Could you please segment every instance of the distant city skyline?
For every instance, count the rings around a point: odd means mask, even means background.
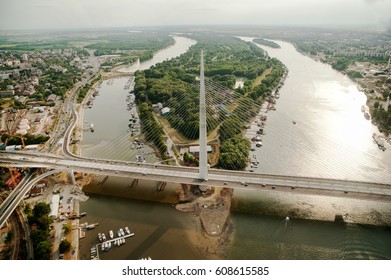
[[[37,29],[66,29],[89,28],[147,26],[194,25],[313,25],[371,25],[391,29],[391,0],[276,0],[270,1],[248,0],[160,0],[113,0],[109,1],[93,0],[2,0],[0,4],[0,30]]]

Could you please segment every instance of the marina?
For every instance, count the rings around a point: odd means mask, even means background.
[[[115,247],[119,247],[125,244],[126,242],[126,238],[133,237],[134,233],[130,232],[129,228],[125,226],[125,232],[122,227],[118,231],[118,237],[114,237],[114,233],[113,230],[109,230],[109,235],[110,239],[107,239],[105,233],[98,233],[98,237],[99,243],[95,244],[97,245],[92,246],[90,250],[91,260],[99,260],[99,252],[108,252],[111,248]]]

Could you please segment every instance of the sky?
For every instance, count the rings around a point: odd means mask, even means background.
[[[390,29],[391,25],[391,0],[196,0],[66,0],[0,0],[0,30],[37,29],[65,29],[111,27],[167,26],[176,25],[296,25],[373,25]]]

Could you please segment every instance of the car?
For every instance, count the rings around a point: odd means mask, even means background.
[[[118,172],[120,171],[115,171],[116,174],[120,173]]]
[[[228,185],[228,183],[226,182],[222,183],[225,185]]]
[[[100,171],[103,171],[105,169],[101,168],[100,167]]]
[[[144,173],[141,175],[145,176],[148,174]]]

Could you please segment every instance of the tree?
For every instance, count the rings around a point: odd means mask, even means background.
[[[70,232],[71,230],[71,225],[67,224],[65,224],[63,225],[64,233],[65,234],[66,234]]]
[[[67,240],[63,240],[59,245],[59,252],[62,254],[67,252],[70,251],[71,247],[71,243]]]
[[[50,259],[50,255],[52,250],[52,246],[47,240],[40,242],[36,247],[34,251],[35,257],[35,259],[40,260],[48,260]]]
[[[34,207],[33,211],[33,215],[37,217],[38,218],[49,214],[50,212],[50,205],[46,203],[42,202],[38,202]]]

